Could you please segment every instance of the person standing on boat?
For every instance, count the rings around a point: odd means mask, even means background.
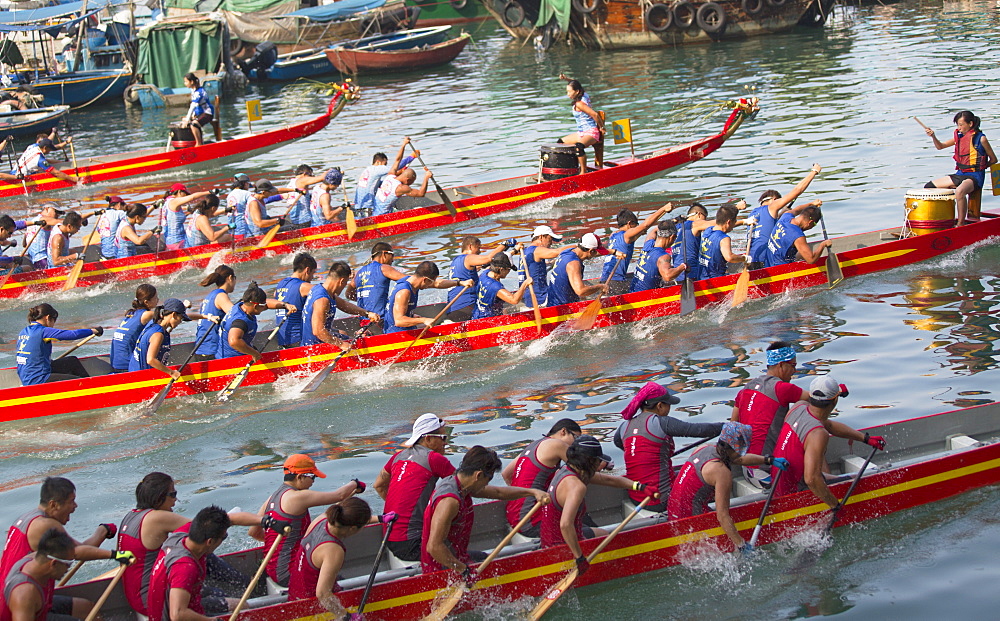
[[[29,145],[18,160],[10,173],[0,173],[0,180],[9,181],[20,181],[31,175],[46,172],[58,179],[74,185],[80,180],[56,169],[45,157],[55,149],[54,143],[47,137],[35,143]]]
[[[386,177],[379,186],[375,194],[374,206],[372,214],[374,216],[386,214],[395,211],[395,205],[400,197],[407,196],[419,198],[426,195],[428,183],[434,174],[424,166],[424,175],[419,188],[413,188],[412,184],[416,181],[416,172],[410,168],[402,169],[398,175]]]
[[[830,375],[816,376],[810,383],[808,401],[798,403],[789,410],[781,430],[774,453],[775,458],[785,458],[789,463],[789,467],[776,483],[775,492],[779,496],[798,492],[808,488],[832,509],[839,505],[839,501],[830,491],[824,476],[827,446],[831,435],[853,441],[859,441],[884,451],[886,443],[883,437],[860,432],[830,418],[840,398],[849,395],[846,386],[840,384]]]
[[[45,532],[39,541],[35,554],[26,556],[15,563],[4,577],[0,594],[0,621],[45,621],[49,619],[69,619],[66,606],[59,606],[60,613],[53,612],[56,581],[66,574],[75,560],[75,548],[73,540],[66,534],[53,528]],[[85,604],[80,606],[79,611],[89,610],[92,605],[89,601],[81,600]]]
[[[935,179],[926,184],[924,188],[954,188],[958,226],[965,224],[968,211],[968,198],[974,191],[983,189],[985,182],[985,171],[998,161],[997,157],[980,127],[980,119],[970,111],[962,111],[955,115],[953,122],[957,125],[952,137],[942,143],[930,128],[925,128],[925,132],[931,138],[936,149],[940,150],[954,146],[954,159],[956,163],[956,170],[953,174]]]
[[[359,177],[355,194],[355,209],[362,214],[371,214],[375,207],[375,194],[381,184],[387,176],[395,177],[415,159],[420,154],[419,150],[414,150],[414,155],[404,157],[405,147],[410,144],[410,140],[407,136],[403,141],[391,167],[388,164],[388,159],[385,153],[378,152],[373,156],[372,165],[366,168]]]
[[[265,293],[255,282],[251,282],[242,297],[240,304],[234,304],[226,314],[220,324],[219,350],[216,358],[220,359],[245,355],[251,356],[255,362],[263,355],[251,343],[258,329],[257,316],[267,308],[274,309],[282,308],[289,313],[294,313],[299,309],[294,305],[267,298]]]
[[[97,229],[101,239],[101,255],[103,259],[112,259],[116,257],[116,251],[114,242],[119,223],[126,217],[127,204],[124,199],[119,196],[105,196],[108,206],[100,215],[97,224]]]
[[[736,225],[738,213],[736,207],[729,205],[724,205],[718,209],[714,226],[707,228],[701,233],[699,251],[700,279],[707,279],[727,275],[729,263],[743,263],[746,259],[745,255],[733,253],[729,233]]]
[[[503,466],[495,451],[477,445],[469,449],[455,473],[438,481],[428,503],[422,531],[421,566],[423,574],[448,569],[460,574],[467,584],[475,582],[475,576],[469,565],[471,557],[468,547],[474,521],[473,498],[483,498],[508,501],[531,497],[538,503],[547,504],[550,496],[544,491],[526,488],[488,485],[494,476]]]
[[[195,146],[201,146],[203,142],[203,128],[211,124],[215,111],[204,88],[200,84],[199,78],[193,73],[189,73],[184,76],[184,85],[191,90],[191,102],[188,110],[182,122],[182,126],[191,128],[195,141]]]
[[[229,296],[235,289],[236,278],[234,270],[229,265],[220,265],[198,284],[203,287],[216,286],[203,300],[199,310],[202,317],[196,327],[195,343],[202,343],[195,351],[194,359],[200,362],[216,359],[220,347],[219,326],[223,318],[227,315],[234,305]],[[203,336],[208,332],[208,336]]]
[[[73,264],[79,258],[79,254],[75,253],[69,254],[70,238],[79,232],[85,220],[78,213],[71,211],[64,216],[62,223],[57,226],[49,237],[46,267],[50,269],[61,266]]]
[[[232,242],[230,225],[226,224],[216,228],[212,227],[211,218],[217,214],[220,202],[217,195],[212,194],[191,205],[191,214],[186,220],[184,224],[186,247],[190,248],[212,244]]]
[[[668,515],[671,520],[680,519],[710,512],[709,503],[714,501],[718,522],[736,549],[746,555],[754,549],[741,537],[729,512],[733,484],[732,471],[733,466],[768,465],[784,471],[788,466],[787,459],[748,453],[753,431],[749,425],[729,421],[724,425],[717,444],[698,448],[688,459],[681,468],[671,493],[668,505]]]
[[[603,295],[606,291],[605,285],[601,284],[587,285],[583,279],[583,261],[600,256],[609,255],[609,251],[602,245],[599,237],[593,233],[586,233],[577,246],[562,250],[557,258],[549,275],[547,302],[549,307],[576,302],[583,298],[596,294]]]
[[[582,85],[579,81],[560,74],[560,79],[567,81],[566,92],[567,96],[572,102],[572,111],[577,127],[577,131],[562,138],[557,142],[577,145],[580,165],[580,174],[587,173],[585,148],[593,145],[595,154],[595,167],[599,169],[603,167],[603,142],[605,130],[604,121],[600,114],[593,109],[590,96],[586,94]]]
[[[529,276],[514,293],[505,289],[501,281],[513,270],[513,266],[508,256],[502,251],[493,257],[489,265],[489,270],[479,279],[474,306],[471,318],[476,319],[494,317],[503,314],[504,303],[517,306],[522,300],[527,287],[533,283],[533,279]]]
[[[608,247],[612,253],[605,257],[600,279],[602,283],[610,278],[607,295],[619,295],[629,292],[628,268],[633,256],[635,241],[639,238],[663,216],[673,210],[673,203],[668,203],[648,216],[640,226],[636,214],[630,210],[622,209],[615,218],[619,229],[609,236]],[[619,261],[617,257],[618,253],[624,254],[624,258]]]
[[[291,526],[291,533],[285,536],[279,544],[277,550],[268,563],[266,571],[269,578],[281,587],[288,587],[293,555],[311,522],[310,508],[338,503],[365,491],[366,485],[356,478],[334,491],[314,491],[310,489],[317,478],[326,478],[325,474],[320,471],[312,458],[304,454],[295,454],[288,457],[283,464],[284,479],[281,485],[263,504],[257,514],[259,518],[270,517],[269,526],[263,530],[265,548],[269,549],[280,531],[287,526]],[[255,538],[262,533],[260,527],[252,527],[249,534]]]
[[[109,360],[114,373],[124,372],[129,370],[135,347],[144,328],[153,320],[159,300],[156,288],[149,284],[142,284],[137,287],[131,309],[126,314],[113,333]]]
[[[407,276],[392,266],[395,254],[391,245],[385,242],[378,242],[372,248],[370,261],[356,270],[354,277],[348,284],[346,294],[347,298],[356,300],[359,306],[367,311],[379,314],[384,314],[388,301],[390,284],[395,281],[404,280]]]
[[[341,292],[351,278],[351,267],[345,262],[339,261],[332,264],[323,282],[312,286],[305,300],[302,313],[302,346],[309,346],[321,343],[335,344],[344,351],[350,348],[350,343],[333,331],[333,321],[338,309],[346,313],[357,315],[370,322],[381,322],[381,316],[340,297]]]
[[[247,236],[258,236],[262,235],[273,226],[282,226],[284,222],[284,217],[268,218],[266,204],[268,198],[279,195],[277,189],[268,179],[261,179],[256,182],[244,214],[244,219],[247,229]]]
[[[660,288],[677,280],[687,268],[686,264],[682,262],[676,267],[672,267],[672,257],[670,251],[676,240],[677,232],[675,221],[671,219],[659,223],[656,228],[650,231],[637,260],[635,273],[630,286],[630,292],[638,292]]]
[[[161,231],[160,226],[138,235],[134,226],[144,224],[148,212],[146,207],[140,203],[134,203],[129,205],[125,213],[125,218],[119,222],[115,235],[114,242],[116,251],[115,258],[125,258],[137,255],[137,247],[147,244],[155,235]]]
[[[519,487],[528,487],[539,490],[546,490],[561,462],[565,461],[568,448],[583,432],[578,422],[564,418],[556,422],[545,436],[529,444],[516,459],[509,462],[500,475],[508,485]],[[505,507],[508,524],[512,527],[516,526],[535,504],[534,499],[529,497],[508,502]],[[540,537],[541,512],[536,512],[529,525],[525,526],[519,533],[526,537],[535,538]]]
[[[312,168],[306,164],[301,164],[294,170],[295,176],[285,184],[289,191],[286,204],[288,211],[286,218],[294,225],[309,225],[311,221],[310,206],[310,187],[324,180],[326,173],[314,177]]]
[[[170,332],[183,322],[193,320],[188,315],[183,302],[174,297],[165,301],[163,306],[155,309],[153,319],[142,330],[132,351],[129,361],[128,372],[152,369],[159,370],[174,379],[180,379],[181,371],[168,368],[167,363],[171,346]]]
[[[604,529],[585,526],[583,521],[586,510],[585,498],[588,486],[593,484],[628,490],[652,501],[658,497],[656,486],[633,480],[629,478],[605,474],[597,472],[611,459],[603,453],[600,442],[592,436],[580,435],[567,450],[566,462],[554,475],[548,487],[548,494],[552,503],[542,508],[542,520],[540,525],[541,543],[543,548],[553,547],[565,544],[574,556],[578,570],[581,575],[590,568],[580,544],[580,540],[608,535]]]
[[[832,247],[832,240],[824,240],[811,247],[805,238],[805,232],[815,227],[822,217],[821,209],[810,205],[805,208],[797,215],[789,211],[780,216],[767,242],[767,251],[764,258],[765,266],[772,267],[789,263],[795,261],[796,253],[805,263],[814,264],[820,259],[823,249]]]
[[[614,443],[625,452],[626,477],[649,484],[659,493],[659,502],[647,505],[646,509],[659,512],[666,510],[673,482],[674,472],[671,460],[675,449],[673,436],[690,437],[715,437],[721,432],[724,423],[692,423],[669,416],[671,406],[680,403],[680,399],[672,391],[654,382],[647,382],[636,394],[621,413],[624,421],[617,429],[614,435]],[[633,502],[638,503],[644,498],[643,494],[634,491],[629,494]]]
[[[374,490],[385,501],[384,510],[396,514],[397,519],[389,535],[387,547],[392,554],[403,561],[420,561],[424,515],[432,492],[439,479],[453,475],[456,469],[444,455],[448,437],[444,421],[434,414],[426,413],[418,417],[412,427],[412,435],[402,444],[404,448],[393,455],[379,473],[373,485]]]
[[[413,276],[400,280],[395,286],[388,300],[382,324],[384,333],[388,334],[408,330],[412,328],[433,325],[433,318],[423,317],[414,314],[418,304],[418,294],[420,290],[432,288],[443,289],[450,289],[458,285],[472,287],[475,282],[470,279],[459,281],[439,278],[440,273],[437,265],[430,261],[424,261],[418,265]]]
[[[165,195],[163,205],[161,209],[159,225],[165,230],[165,244],[167,250],[177,250],[186,246],[185,222],[188,215],[187,206],[206,197],[211,196],[211,192],[205,191],[191,193],[183,183],[175,183]]]
[[[273,298],[296,309],[290,312],[283,307],[278,308],[275,313],[275,326],[279,327],[277,336],[279,345],[286,348],[298,346],[302,338],[303,316],[297,309],[302,309],[306,298],[309,294],[318,265],[315,259],[309,253],[298,253],[293,260],[293,274],[278,281]]]
[[[339,168],[334,168],[326,173],[322,180],[310,190],[308,197],[308,218],[306,222],[309,226],[320,226],[331,224],[345,209],[350,208],[346,204],[333,208],[331,193],[341,186],[343,175]]]
[[[516,240],[507,240],[485,254],[480,254],[482,247],[482,241],[477,237],[469,235],[462,238],[460,254],[451,261],[449,278],[455,281],[462,281],[471,280],[473,284],[472,288],[467,289],[457,286],[448,292],[447,301],[452,303],[447,319],[458,322],[467,320],[471,318],[476,304],[476,294],[479,281],[479,268],[490,264],[492,260],[506,249],[516,245]]]
[[[796,352],[790,343],[783,341],[774,341],[765,350],[767,369],[766,373],[747,383],[736,396],[731,417],[732,421],[749,425],[752,430],[752,438],[749,447],[751,453],[762,455],[772,454],[789,407],[794,404],[808,399],[808,392],[790,382],[796,370]],[[744,477],[750,482],[759,486],[769,486],[771,481],[770,475],[762,469],[744,465]]]
[[[768,189],[761,194],[758,200],[759,206],[753,209],[749,217],[754,222],[749,251],[751,263],[750,269],[758,269],[764,266],[767,249],[767,244],[778,218],[789,210],[793,210],[796,216],[809,205],[820,207],[823,201],[814,201],[799,206],[791,207],[792,203],[802,194],[821,171],[822,167],[818,164],[813,164],[809,172],[794,188],[784,195],[773,189]]]
[[[87,560],[112,559],[124,564],[128,563],[135,557],[129,551],[105,550],[98,547],[106,540],[113,539],[118,531],[114,524],[100,524],[91,536],[82,542],[72,539],[64,529],[77,507],[75,486],[70,480],[60,477],[46,477],[41,486],[39,504],[36,508],[20,516],[9,529],[0,563],[0,575],[7,577],[18,562],[33,552],[39,552],[41,542],[46,533],[54,531],[70,539],[73,551],[71,555],[59,557],[64,559]],[[51,614],[70,615],[81,619],[86,617],[93,604],[83,598],[55,595],[52,600]]]
[[[519,281],[523,282],[529,274],[533,279],[533,287],[538,304],[543,307],[547,302],[548,260],[557,258],[561,252],[572,247],[552,248],[552,244],[562,240],[563,236],[556,234],[550,226],[540,225],[533,230],[531,243],[522,248],[522,265],[518,273]],[[525,264],[528,268],[525,274]]]
[[[68,356],[55,360],[51,360],[52,342],[58,341],[83,339],[92,335],[101,336],[105,330],[99,326],[85,329],[67,330],[56,329],[54,326],[58,318],[58,312],[49,304],[43,303],[29,309],[27,317],[30,324],[19,333],[16,354],[17,372],[23,386],[87,377],[90,375],[76,356]]]

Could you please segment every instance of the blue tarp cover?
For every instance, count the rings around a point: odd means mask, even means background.
[[[274,18],[293,17],[303,17],[315,22],[327,22],[345,18],[364,11],[380,8],[385,4],[386,0],[341,0],[332,4],[324,5],[303,9]]]
[[[54,19],[68,17],[78,13],[83,10],[84,1],[76,1],[54,6],[28,10],[0,11],[0,32],[31,31],[45,31],[53,36],[61,29],[103,10],[109,6],[127,4],[124,2],[88,2],[87,6],[89,10],[87,14],[70,21],[55,25],[46,22]]]

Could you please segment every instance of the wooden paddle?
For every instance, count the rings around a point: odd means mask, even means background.
[[[57,360],[62,359],[97,336],[96,334],[91,334],[90,336],[86,337],[69,349],[64,352],[55,359]]]
[[[270,560],[277,550],[278,546],[285,536],[291,532],[291,526],[285,526],[284,530],[279,533],[265,555],[258,569],[248,585],[243,595],[230,616],[228,621],[235,621],[243,608],[264,572]]]
[[[341,185],[343,191],[344,197],[345,219],[345,223],[348,239],[352,241],[357,231],[357,226],[354,212],[349,202],[349,201],[345,186]]]
[[[10,277],[14,272],[15,268],[20,265],[20,262],[27,253],[29,249],[43,228],[40,225],[30,240],[26,242],[24,249],[18,257],[18,261],[12,262],[11,269],[0,280],[0,290],[5,285]]]
[[[72,140],[69,141],[70,150],[72,161],[73,168],[75,173],[79,174],[77,159],[75,153],[75,148],[74,144]]]
[[[263,236],[256,246],[257,249],[262,249],[266,247],[271,243],[281,227],[280,221],[268,230]],[[288,215],[295,205],[293,203],[286,211],[284,215],[279,218],[279,220],[288,216]],[[262,201],[260,201],[262,210],[267,209]]]
[[[431,180],[435,188],[448,210],[451,216],[453,217],[457,216],[457,211],[452,202],[443,189],[432,175]],[[428,168],[419,154],[415,146],[411,140],[410,145],[416,155],[417,159],[424,168]]]
[[[752,223],[748,230],[747,237],[747,248],[744,269],[741,273],[734,288],[731,303],[731,307],[735,307],[743,303],[748,298],[748,289],[750,280],[749,276],[750,252],[750,247],[754,225]]]
[[[827,263],[826,263],[829,286],[831,289],[844,279],[840,263],[836,254],[832,250],[832,245],[827,250]],[[825,224],[825,218],[821,218],[820,221],[824,240],[829,240]]]
[[[330,363],[316,374],[300,391],[300,393],[307,393],[315,391],[330,374],[333,370],[340,359],[354,348],[355,343],[360,337],[350,340],[350,347],[346,350],[341,351]]]
[[[530,613],[529,620],[535,621],[543,616],[573,584],[579,576],[579,569],[575,566],[565,578],[548,591]],[[648,497],[643,499],[640,503],[595,549],[587,558],[588,563],[593,561],[596,557],[617,535],[644,507],[652,499]]]
[[[217,396],[217,402],[223,402],[228,401],[231,396],[246,378],[252,365],[257,362],[251,356],[251,360]],[[277,334],[281,327],[290,315],[286,314],[282,321],[272,330],[261,349],[259,353],[263,354],[267,347],[272,341]],[[220,338],[223,336],[220,328]]]
[[[573,323],[572,328],[576,330],[589,330],[594,324],[602,309],[602,296],[599,296],[590,303]],[[617,268],[623,259],[619,258],[604,284],[606,290],[609,285]]]
[[[763,509],[756,525],[755,526],[749,543],[752,548],[756,546],[763,524],[768,513],[771,502],[779,479],[783,470],[776,469]]]
[[[410,342],[402,352],[394,358],[390,365],[395,363],[397,361],[418,341],[422,338],[425,334],[448,310],[471,285],[467,286],[464,286],[454,298],[449,302],[445,306],[433,319],[430,325],[426,325],[414,340]],[[392,312],[391,307],[388,312]]]
[[[168,383],[147,406],[146,415],[150,415],[155,414],[166,398],[176,379],[171,377]],[[209,328],[195,344],[188,356],[178,370],[183,374],[184,369],[194,356],[197,350],[211,333],[214,329],[218,329],[218,323],[213,328]]]
[[[75,288],[85,263],[86,254],[95,236],[99,239],[99,235],[97,230],[100,217],[96,217],[94,226],[89,235],[85,238],[83,248],[78,259],[71,269],[63,286],[62,291],[66,291]]]
[[[129,565],[122,564],[118,569],[114,575],[108,586],[94,605],[92,609],[84,621],[93,621],[97,617],[100,610],[122,577]]]
[[[460,580],[457,584],[451,587],[449,592],[436,608],[423,618],[423,621],[443,621],[471,588],[464,580]],[[477,574],[481,574],[522,528],[526,526],[536,512],[542,507],[543,503],[536,503],[529,511],[500,542],[497,546],[476,569]]]
[[[71,578],[73,577],[86,561],[82,560],[78,560],[73,566],[59,581],[56,586],[61,587],[68,583]]]
[[[380,564],[386,548],[388,538],[395,520],[393,520],[388,523],[375,559],[375,561],[357,610],[357,615],[361,616],[374,583],[378,570]]]
[[[536,329],[538,335],[542,335],[542,324],[543,322],[537,297],[532,283],[527,286],[531,297],[533,307],[532,307]],[[528,270],[522,248],[521,260],[522,268],[526,278],[529,277]]]

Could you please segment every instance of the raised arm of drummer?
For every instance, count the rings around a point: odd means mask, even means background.
[[[952,136],[943,142],[939,140],[936,136],[934,131],[930,127],[925,127],[925,133],[932,139],[933,143],[937,150],[941,150],[950,147],[954,146],[955,142],[954,136]]]
[[[576,294],[581,298],[589,297],[594,294],[599,294],[604,292],[606,288],[604,284],[587,285],[583,279],[583,274],[582,263],[578,261],[572,261],[566,267],[566,271],[569,282]]]

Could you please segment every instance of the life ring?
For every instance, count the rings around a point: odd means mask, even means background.
[[[461,10],[465,8],[468,4],[468,0],[450,0],[450,3],[453,8],[457,10]]]
[[[523,7],[515,0],[509,0],[504,6],[501,15],[503,23],[512,28],[517,27],[525,20],[525,12]]]
[[[674,19],[673,13],[670,7],[662,3],[654,3],[647,8],[644,16],[645,24],[650,31],[658,33],[667,31],[673,25]]]
[[[696,20],[699,27],[708,34],[718,34],[725,30],[727,23],[727,17],[724,8],[719,4],[715,2],[707,2],[699,7],[696,14]]]
[[[693,4],[685,0],[681,0],[672,6],[673,24],[682,29],[688,28],[694,24],[697,16],[697,12]]]
[[[749,15],[758,15],[763,9],[765,0],[742,0],[741,5],[742,10]]]
[[[599,7],[601,0],[589,0],[590,4],[588,6],[588,0],[571,0],[572,7],[579,12],[585,14],[589,14],[595,11]]]
[[[765,0],[767,4],[773,7],[781,7],[785,5],[788,1],[789,0]]]

